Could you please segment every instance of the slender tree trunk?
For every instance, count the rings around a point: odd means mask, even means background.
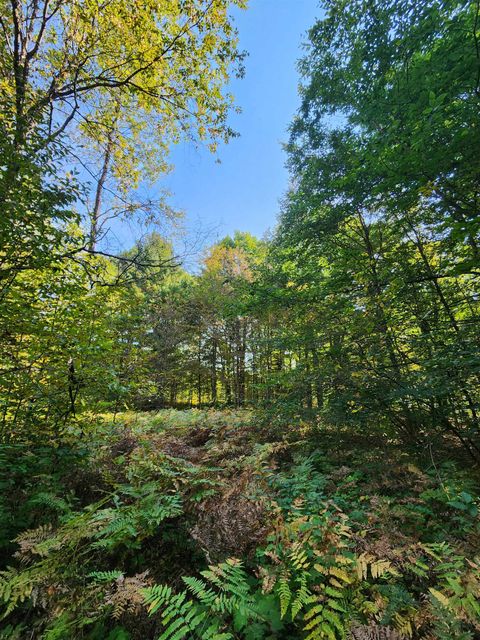
[[[201,336],[198,341],[198,348],[197,365],[198,369],[197,374],[197,385],[198,405],[200,409],[202,405],[202,393],[201,360]]]
[[[366,252],[368,257],[371,277],[371,280],[368,289],[375,317],[377,322],[377,326],[385,342],[391,363],[400,378],[401,370],[394,343],[384,310],[381,298],[381,287],[377,270],[377,262],[375,256],[375,251],[371,239],[369,226],[365,221],[362,215],[358,215],[363,234]]]
[[[99,227],[99,223],[101,212],[101,208],[105,183],[108,176],[114,143],[114,138],[113,127],[109,132],[103,158],[103,162],[99,178],[97,184],[95,195],[94,206],[90,217],[91,221],[89,241],[89,249],[94,252],[98,239]]]
[[[214,335],[212,343],[211,362],[211,388],[212,404],[216,406],[217,400],[217,339]]]
[[[418,231],[411,222],[409,225],[415,236],[415,244],[421,257],[428,275],[431,279],[434,288],[438,298],[450,322],[450,325],[457,335],[460,343],[464,343],[461,336],[460,329],[451,306],[448,302],[444,294],[443,289],[431,266],[423,241]],[[462,391],[469,408],[472,418],[472,422],[478,432],[480,424],[474,401],[468,389],[462,384]]]
[[[317,350],[314,346],[312,349],[312,356],[313,368],[315,379],[315,385],[314,383],[317,406],[319,409],[323,407],[323,387],[320,375],[319,359]]]
[[[305,350],[305,359],[306,381],[306,401],[307,407],[310,411],[313,407],[313,399],[311,379],[311,369],[310,364],[309,351],[308,346]]]
[[[246,323],[245,319],[239,320],[238,321],[238,330],[237,337],[238,341],[237,348],[237,406],[243,406],[245,401],[246,370],[245,362],[246,354]]]
[[[270,319],[268,316],[267,320],[266,335],[266,344],[267,342],[265,358],[266,362],[266,398],[267,402],[270,402],[272,398],[271,381],[270,377],[272,368],[272,360],[271,337],[271,330]]]

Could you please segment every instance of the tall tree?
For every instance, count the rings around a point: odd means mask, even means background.
[[[86,156],[82,148],[96,149],[100,170],[96,180],[91,216],[90,251],[97,241],[99,216],[107,175],[113,178],[120,194],[134,189],[142,178],[155,179],[166,168],[169,147],[184,136],[206,143],[213,151],[219,140],[228,140],[233,134],[226,120],[234,99],[223,89],[231,72],[241,73],[242,54],[238,52],[236,34],[228,13],[230,5],[244,6],[243,0],[198,0],[136,3],[134,9],[122,0],[105,3],[65,0],[25,2],[18,0],[5,0],[1,3],[0,80],[2,88],[1,128],[5,136],[5,182],[12,187],[28,158],[35,159],[56,141],[71,153],[67,161],[85,164]],[[138,199],[120,209],[125,213],[143,209]],[[76,137],[68,141],[65,136],[74,133]]]
[[[345,2],[333,0],[325,4],[326,15],[310,31],[307,52],[300,64],[302,105],[292,125],[288,151],[294,186],[286,199],[277,238],[279,267],[289,271],[286,296],[292,303],[303,298],[319,317],[298,330],[305,340],[313,341],[324,388],[324,405],[331,415],[341,406],[343,418],[376,416],[413,440],[439,431],[460,438],[472,455],[479,457],[478,393],[480,356],[475,325],[478,320],[479,234],[479,102],[479,8],[476,2]]]

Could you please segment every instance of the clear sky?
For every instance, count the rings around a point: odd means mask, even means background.
[[[296,62],[301,54],[301,44],[305,39],[305,33],[319,15],[318,0],[250,0],[248,10],[235,12],[235,21],[239,31],[240,47],[248,52],[245,78],[231,81],[231,90],[242,110],[242,114],[232,116],[231,124],[241,135],[219,149],[220,165],[206,149],[197,149],[186,143],[179,144],[173,151],[172,159],[176,169],[161,182],[173,195],[171,204],[185,211],[187,227],[193,230],[197,224],[211,230],[213,238],[231,233],[237,229],[261,236],[270,228],[274,227],[279,207],[278,202],[288,185],[288,174],[285,168],[285,155],[280,144],[287,140],[287,128],[299,104]]]
[[[187,143],[181,143],[172,150],[172,161],[176,168],[158,184],[172,193],[171,201],[172,207],[185,211],[184,225],[192,239],[199,232],[208,245],[220,238],[237,230],[248,231],[260,237],[274,227],[279,209],[279,201],[288,186],[288,173],[284,166],[286,157],[281,145],[288,137],[287,128],[299,104],[297,61],[302,54],[301,44],[306,40],[306,33],[320,14],[317,0],[249,0],[248,10],[233,10],[240,41],[240,49],[248,52],[245,78],[231,80],[230,89],[243,113],[231,115],[230,124],[241,135],[219,149],[220,165],[209,151]],[[124,225],[121,230],[117,228],[117,238],[125,246],[131,246],[135,231]]]

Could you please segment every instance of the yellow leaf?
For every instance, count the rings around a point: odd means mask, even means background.
[[[440,602],[444,607],[449,608],[450,604],[449,598],[439,591],[433,588],[429,588],[430,593],[434,596],[436,600]]]
[[[337,567],[332,567],[329,569],[329,573],[334,576],[342,580],[346,583],[348,584],[352,582],[352,580],[350,577],[344,570]]]

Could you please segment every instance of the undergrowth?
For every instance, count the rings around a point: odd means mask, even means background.
[[[313,638],[464,640],[480,637],[480,535],[478,487],[473,476],[431,446],[418,458],[400,451],[394,443],[363,441],[360,433],[321,430],[305,422],[281,439],[256,423],[247,411],[193,411],[111,415],[81,426],[81,445],[72,445],[79,435],[39,447],[34,443],[6,446],[1,450],[0,547],[1,552],[0,599],[2,606],[0,639],[173,640],[196,638],[206,640],[296,638]]]

